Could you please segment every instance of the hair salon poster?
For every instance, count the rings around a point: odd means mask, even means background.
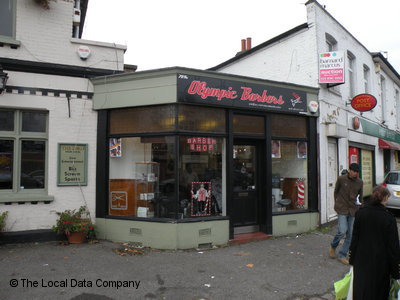
[[[291,113],[303,113],[307,112],[307,105],[306,92],[298,90],[268,85],[261,85],[239,81],[226,80],[208,77],[183,74],[178,74],[177,83],[178,81],[178,98],[179,102],[198,103],[209,105],[215,105],[227,107],[243,108],[247,108],[259,110],[276,111]]]

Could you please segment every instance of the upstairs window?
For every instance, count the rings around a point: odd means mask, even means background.
[[[386,82],[385,77],[381,76],[380,78],[381,86],[381,114],[382,122],[385,121],[386,121]]]
[[[365,93],[369,93],[370,87],[369,88],[370,82],[370,70],[368,66],[364,65],[363,66],[363,73],[364,87],[364,91]]]
[[[355,79],[356,75],[355,72],[356,68],[355,63],[355,57],[349,50],[347,55],[348,59],[348,79],[349,93],[349,97],[350,99],[354,97],[355,95]]]
[[[338,47],[336,39],[334,37],[327,33],[325,34],[326,44],[326,51],[330,52],[337,51]]]
[[[1,0],[0,3],[0,38],[3,37],[10,38],[14,38],[15,34],[15,0]]]

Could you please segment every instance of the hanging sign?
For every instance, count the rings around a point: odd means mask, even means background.
[[[356,96],[351,100],[351,105],[353,109],[363,112],[372,110],[377,104],[377,100],[373,95],[367,94],[360,94]]]
[[[319,83],[345,83],[345,66],[344,51],[337,51],[335,52],[327,52],[319,54]]]
[[[68,185],[87,185],[88,145],[86,144],[58,144],[58,174],[57,183],[59,186]]]
[[[199,103],[209,105],[215,105],[227,107],[248,108],[259,110],[278,111],[290,113],[307,113],[307,96],[306,92],[295,89],[276,86],[255,84],[241,81],[234,81],[208,77],[183,74],[178,74],[177,82],[178,82],[178,102]]]

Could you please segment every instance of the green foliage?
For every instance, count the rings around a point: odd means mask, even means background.
[[[86,206],[82,206],[77,210],[66,210],[62,212],[56,212],[59,216],[55,226],[53,226],[53,230],[60,234],[64,234],[68,235],[74,232],[84,232],[87,238],[95,238],[94,226],[90,218],[90,214]]]
[[[6,224],[6,220],[8,215],[8,211],[6,211],[1,214],[0,215],[0,231],[1,233],[4,229]]]

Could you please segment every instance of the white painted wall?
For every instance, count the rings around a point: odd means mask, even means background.
[[[3,93],[0,97],[0,108],[29,109],[38,109],[48,111],[49,117],[48,147],[47,164],[48,179],[46,185],[48,189],[48,195],[54,196],[54,201],[49,204],[42,203],[32,204],[28,201],[23,204],[14,203],[7,205],[0,203],[0,212],[9,211],[6,231],[17,231],[41,229],[50,229],[55,223],[57,216],[55,212],[67,209],[76,209],[83,205],[87,205],[94,220],[95,214],[97,112],[92,109],[92,100],[72,97],[70,101],[71,116],[69,118],[67,97],[60,97],[11,93]],[[36,4],[31,0],[17,0],[17,10],[16,39],[21,42],[21,46],[13,50],[8,44],[0,48],[0,56],[5,58],[43,63],[52,63],[83,67],[117,70],[123,70],[123,57],[126,47],[109,43],[81,40],[72,37],[72,16],[74,0],[64,0],[50,1],[50,9],[46,10]],[[57,186],[58,143],[81,143],[88,144],[88,186]],[[34,73],[16,72],[5,70],[9,74],[8,86],[28,87],[87,92],[93,93],[93,87],[89,79],[83,78],[38,74]],[[78,57],[76,50],[79,45],[87,45],[93,53],[85,62]],[[5,194],[0,192],[0,200],[6,200]]]

